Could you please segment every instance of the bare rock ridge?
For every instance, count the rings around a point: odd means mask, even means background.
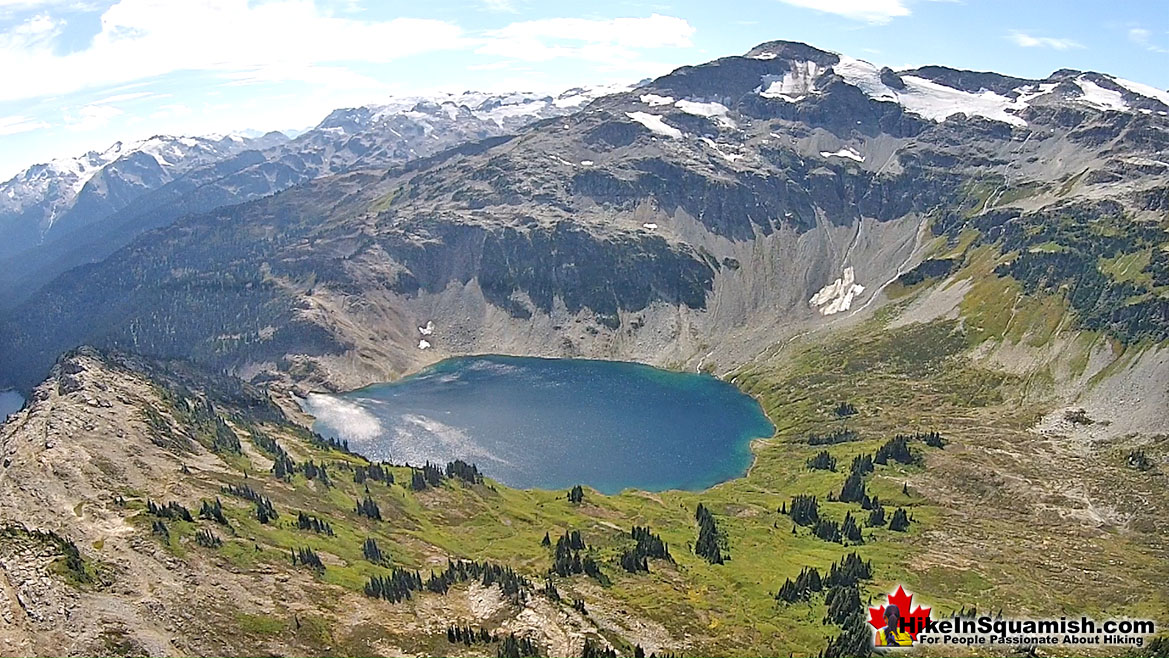
[[[280,515],[309,514],[328,519],[342,533],[340,518],[354,511],[312,498],[341,486],[280,481],[264,471],[249,476],[232,465],[242,459],[271,463],[258,445],[278,445],[295,459],[327,460],[337,479],[354,477],[336,470],[345,461],[369,463],[322,442],[289,421],[264,392],[234,379],[206,374],[180,363],[163,363],[84,348],[64,356],[24,410],[0,428],[0,611],[0,652],[9,655],[228,655],[330,653],[399,655],[422,650],[415,638],[439,637],[453,622],[534,638],[558,656],[579,654],[586,635],[601,643],[596,624],[613,624],[599,608],[590,616],[534,594],[514,605],[496,584],[459,586],[444,596],[416,593],[417,602],[391,604],[314,577],[314,572],[287,565],[287,550],[255,534],[250,502],[226,492],[260,490]],[[371,481],[385,513],[398,529],[413,516]],[[449,555],[441,548],[414,539],[411,543],[432,567],[446,566]],[[362,538],[376,539],[389,552],[388,525],[346,531],[367,532],[352,542],[359,557]],[[342,559],[317,548],[330,569],[340,570]],[[195,541],[197,531],[219,543],[205,546]],[[220,507],[219,521],[200,507],[204,504]]]

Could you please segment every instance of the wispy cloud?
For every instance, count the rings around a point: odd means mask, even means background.
[[[1035,48],[1048,48],[1061,51],[1076,49],[1084,49],[1084,45],[1072,39],[1066,38],[1058,38],[1042,36],[1035,36],[1020,30],[1013,30],[1007,36],[1008,39],[1020,47]]]
[[[32,131],[49,127],[49,124],[41,120],[25,116],[8,116],[6,117],[0,117],[0,135],[10,135]]]
[[[1169,48],[1164,47],[1159,45],[1153,41],[1153,34],[1149,29],[1139,28],[1132,28],[1128,30],[1128,38],[1134,43],[1152,52],[1163,53],[1169,53]]]
[[[572,58],[601,63],[632,65],[640,60],[639,50],[666,47],[689,47],[695,30],[685,19],[654,14],[648,17],[603,19],[555,18],[515,22],[500,29],[488,32],[477,48],[479,54],[496,56],[514,60],[534,62],[563,58]]]
[[[790,5],[842,16],[847,18],[872,24],[885,24],[895,18],[908,16],[912,13],[902,0],[779,0]]]
[[[0,87],[0,100],[20,100],[130,82],[181,71],[233,71],[277,67],[287,70],[329,63],[354,62],[384,63],[410,55],[465,46],[463,31],[456,25],[440,20],[402,18],[370,20],[334,16],[303,0],[278,0],[252,5],[245,0],[122,0],[101,14],[101,29],[86,49],[62,55],[53,47],[63,23],[42,13],[0,34],[0,60],[6,63],[6,83]]]
[[[106,104],[89,104],[73,112],[65,112],[65,125],[70,131],[81,132],[93,130],[105,126],[114,118],[125,113],[122,109]]]
[[[482,0],[483,7],[490,11],[509,13],[517,13],[518,11],[515,0]]]

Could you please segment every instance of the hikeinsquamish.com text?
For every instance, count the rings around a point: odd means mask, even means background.
[[[920,631],[916,643],[922,645],[962,645],[967,646],[990,645],[1122,645],[1143,647],[1146,636],[1156,634],[1156,625],[1153,620],[1139,619],[1111,619],[1099,622],[1087,617],[1048,619],[1010,619],[987,616],[973,617],[955,617],[931,620]]]

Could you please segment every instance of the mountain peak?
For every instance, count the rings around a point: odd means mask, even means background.
[[[777,59],[803,61],[811,61],[823,66],[830,66],[839,61],[840,57],[838,53],[823,50],[801,42],[781,40],[773,40],[759,44],[745,53],[744,57],[755,59]]]

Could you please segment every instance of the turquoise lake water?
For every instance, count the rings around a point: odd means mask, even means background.
[[[476,463],[486,475],[513,487],[559,489],[582,483],[609,494],[631,487],[652,491],[704,488],[744,474],[752,459],[749,447],[751,439],[771,436],[774,429],[755,400],[729,384],[708,375],[671,372],[633,363],[588,360],[490,356],[450,358],[418,374],[393,383],[375,385],[341,395],[311,395],[302,405],[317,419],[313,429],[326,436],[348,440],[352,449],[372,459],[420,465],[427,460],[443,463],[457,458]]]

